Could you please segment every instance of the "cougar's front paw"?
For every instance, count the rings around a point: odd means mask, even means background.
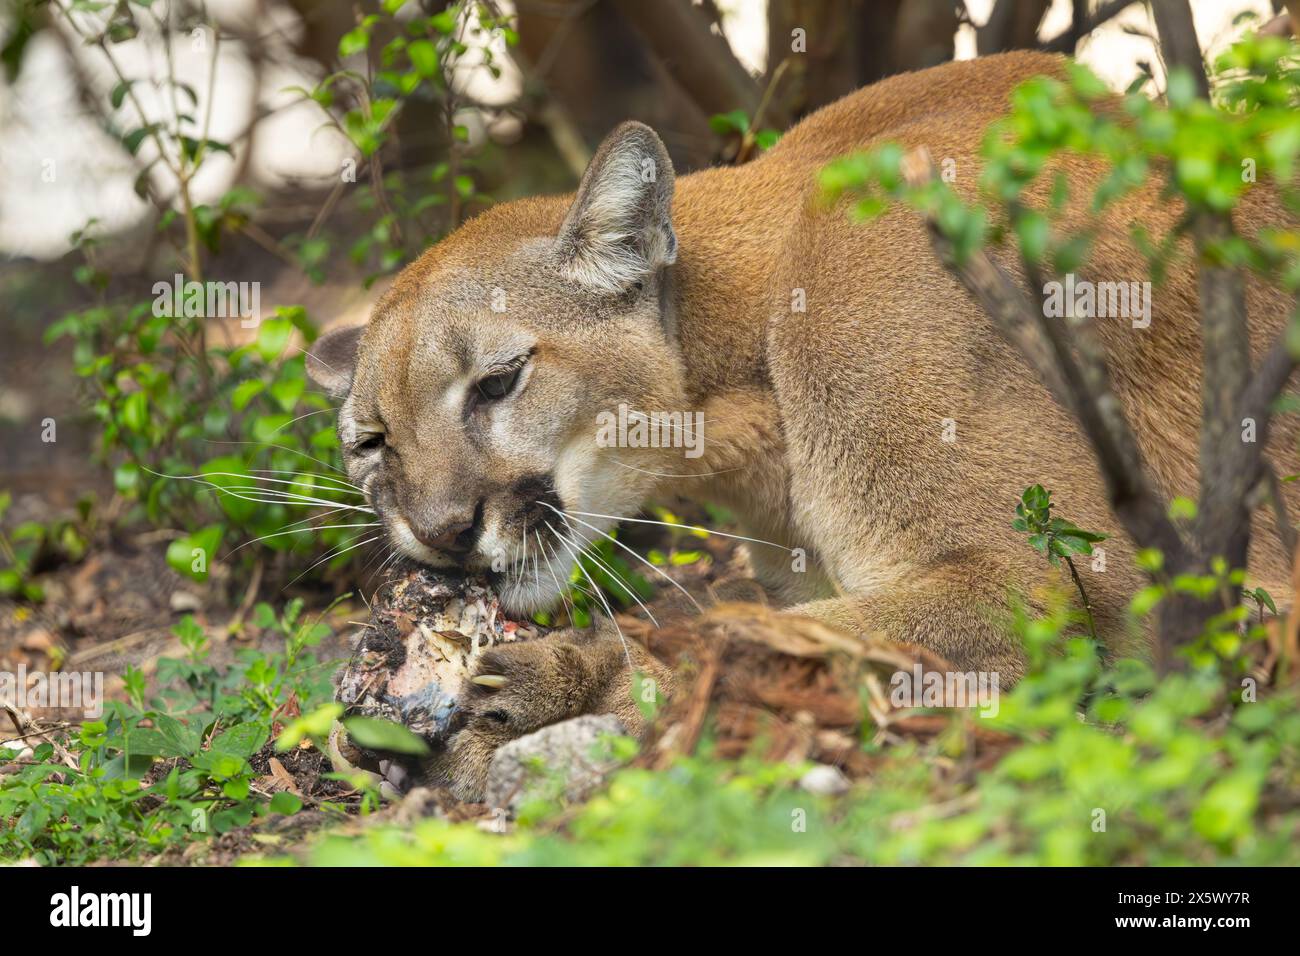
[[[489,765],[496,749],[506,742],[561,720],[601,710],[615,681],[631,679],[618,641],[611,645],[602,640],[584,640],[574,632],[560,632],[540,640],[500,647],[483,654],[462,704],[464,727],[451,739],[446,757],[445,773],[453,793],[462,801],[482,800]]]

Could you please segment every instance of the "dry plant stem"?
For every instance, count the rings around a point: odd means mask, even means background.
[[[789,67],[790,60],[788,56],[774,70],[742,141],[741,145],[733,165],[742,165],[751,158],[756,142],[756,134],[771,104],[773,96]]]
[[[259,557],[255,563],[254,568],[249,585],[241,602],[234,615],[227,625],[227,634],[234,634],[242,629],[243,621],[255,602],[262,579],[264,570],[264,563]]]
[[[1085,614],[1089,635],[1095,644],[1101,644],[1096,631],[1093,612],[1090,601],[1083,583],[1072,559],[1066,555],[1065,561],[1074,584],[1079,593]]]
[[[50,731],[38,728],[31,717],[21,710],[5,702],[3,708],[18,731],[25,738],[38,737],[50,744],[60,762],[72,769],[77,769],[79,765],[77,759],[55,739]]]

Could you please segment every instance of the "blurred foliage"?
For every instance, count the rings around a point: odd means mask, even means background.
[[[10,492],[0,492],[0,556],[4,562],[0,569],[0,596],[35,601],[43,600],[44,591],[34,577],[43,564],[80,560],[86,552],[95,530],[93,496],[83,496],[78,502],[76,516],[59,518],[47,523],[27,521],[16,524],[7,534],[3,529],[4,520],[12,504]]]

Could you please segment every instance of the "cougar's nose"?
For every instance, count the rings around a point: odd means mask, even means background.
[[[414,534],[420,542],[431,549],[448,552],[467,550],[458,546],[458,540],[463,533],[472,528],[472,522],[457,522],[435,531],[416,526],[412,528]]]
[[[412,532],[419,542],[429,548],[443,553],[454,560],[461,561],[472,550],[477,538],[484,504],[480,502],[471,516],[434,528],[424,524],[412,522],[411,527]]]

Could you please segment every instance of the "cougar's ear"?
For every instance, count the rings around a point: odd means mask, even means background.
[[[358,345],[365,326],[345,326],[328,331],[315,341],[306,354],[306,370],[310,379],[334,398],[344,398],[350,389],[357,362]]]
[[[653,276],[658,270],[676,260],[676,239],[670,219],[675,180],[671,161],[661,140],[647,125],[628,121],[614,130],[604,141],[585,172],[576,197],[565,218],[557,238],[557,251],[565,275],[595,291],[618,294]]]

